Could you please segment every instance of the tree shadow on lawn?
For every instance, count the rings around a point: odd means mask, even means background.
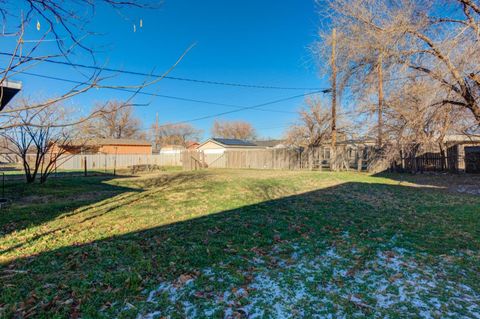
[[[52,178],[45,184],[28,184],[18,181],[7,183],[6,188],[6,197],[11,200],[10,205],[0,211],[0,236],[5,236],[15,231],[20,231],[49,221],[62,216],[66,217],[82,213],[93,208],[99,212],[84,219],[83,222],[99,217],[121,206],[140,199],[146,195],[145,190],[154,187],[165,187],[169,185],[181,183],[188,179],[196,178],[192,175],[184,174],[157,175],[141,179],[137,182],[125,183],[131,187],[108,183],[112,180],[119,180],[133,177],[125,175],[121,176],[105,175],[100,174],[95,176],[83,177],[74,177]],[[61,230],[56,228],[53,232]],[[0,251],[1,254],[7,251]],[[120,201],[118,196],[122,196]]]
[[[395,173],[383,172],[373,175],[377,177],[383,177],[398,181],[400,183],[413,183],[421,186],[442,189],[452,193],[465,193],[475,195],[480,195],[480,174],[460,174],[436,172],[429,172],[413,174],[409,173]]]
[[[143,291],[150,291],[166,280],[172,281],[183,275],[192,276],[209,267],[232,268],[234,273],[252,266],[247,261],[273,251],[280,245],[294,244],[303,247],[313,256],[324,254],[326,247],[335,247],[347,244],[350,249],[356,249],[362,257],[352,261],[351,267],[362,269],[362,261],[373,255],[379,247],[384,247],[395,237],[395,247],[411,250],[434,258],[457,251],[480,251],[480,197],[448,194],[435,190],[383,184],[347,183],[337,186],[273,200],[267,200],[277,191],[267,186],[263,191],[266,201],[260,203],[147,230],[127,234],[78,246],[71,246],[16,260],[1,267],[0,273],[4,287],[1,294],[0,307],[7,309],[6,314],[21,316],[34,315],[48,317],[54,314],[72,318],[80,314],[85,317],[114,317],[126,303],[144,302],[147,296]],[[251,279],[238,276],[238,286]],[[467,271],[480,272],[478,265]]]

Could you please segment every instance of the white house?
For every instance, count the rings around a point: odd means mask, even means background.
[[[211,138],[210,138],[199,146],[198,145],[197,150],[201,151],[205,154],[223,154],[227,150],[242,150],[261,149],[265,149],[265,147],[259,146],[251,142],[243,140],[237,139],[212,138]]]

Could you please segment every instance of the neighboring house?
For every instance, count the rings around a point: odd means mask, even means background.
[[[275,149],[286,148],[288,147],[285,141],[283,140],[260,140],[258,141],[254,141],[253,143],[261,147],[263,147],[269,149]]]
[[[6,80],[4,80],[0,86],[1,93],[0,96],[0,112],[4,108],[17,93],[21,90],[22,86],[23,85],[19,82],[14,82]]]
[[[480,136],[454,135],[447,135],[444,140],[450,152],[454,152],[458,159],[457,167],[459,171],[463,172],[472,173],[480,173]]]
[[[182,153],[185,149],[185,147],[181,145],[166,145],[161,147],[159,153],[162,154],[178,154]]]
[[[115,154],[119,155],[132,154],[140,154],[145,155],[152,154],[152,147],[150,142],[144,140],[128,139],[106,139],[96,138],[83,141],[74,141],[67,146],[59,146],[66,150],[71,154]]]
[[[197,149],[200,144],[199,142],[193,141],[189,141],[191,142],[187,142],[186,149],[191,150]]]
[[[266,148],[259,146],[254,143],[248,141],[237,139],[212,138],[211,138],[205,142],[198,146],[197,149],[204,152],[204,154],[223,154],[227,150],[243,150],[262,149]]]

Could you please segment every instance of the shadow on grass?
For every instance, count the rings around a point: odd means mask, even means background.
[[[383,177],[398,181],[400,183],[412,183],[417,184],[420,186],[442,189],[454,193],[464,193],[476,195],[480,195],[480,175],[476,174],[460,174],[436,172],[429,172],[413,174],[407,173],[389,173],[385,172],[373,175],[377,177]]]
[[[116,177],[104,175],[103,176],[81,177],[51,178],[44,184],[27,184],[22,180],[8,180],[5,185],[5,197],[10,200],[10,204],[5,208],[0,210],[0,235],[4,236],[14,231],[19,231],[23,229],[44,223],[61,215],[84,206],[88,206],[116,195],[126,192],[136,191],[136,190],[106,183]]]
[[[15,231],[20,231],[24,229],[45,223],[60,216],[66,217],[82,213],[93,208],[97,212],[84,219],[82,223],[104,215],[122,206],[131,204],[148,196],[152,196],[155,192],[145,192],[148,188],[157,187],[159,192],[163,187],[184,182],[188,179],[192,180],[196,175],[183,174],[161,175],[141,179],[129,187],[108,183],[113,179],[127,178],[132,176],[118,176],[98,174],[93,176],[85,177],[77,177],[52,178],[45,184],[26,184],[22,181],[11,181],[6,184],[6,197],[11,200],[10,205],[0,211],[0,236],[5,236]],[[38,234],[34,239],[38,239],[53,232],[61,231],[63,229],[55,229],[47,233]],[[120,200],[116,197],[126,193]],[[8,251],[0,251],[1,254]]]
[[[115,301],[138,300],[147,298],[140,292],[145,289],[151,289],[163,280],[171,280],[182,274],[194,272],[228,260],[233,255],[244,259],[253,258],[258,251],[270,252],[277,243],[292,242],[307,247],[314,253],[320,252],[318,242],[333,245],[344,239],[343,235],[347,232],[354,248],[361,248],[365,256],[373,254],[377,248],[395,237],[397,246],[434,256],[447,254],[454,250],[480,250],[480,198],[472,196],[452,195],[434,190],[382,184],[347,183],[341,185],[297,195],[275,199],[186,221],[97,241],[83,245],[66,247],[46,252],[27,258],[23,258],[2,266],[5,271],[2,279],[5,285],[0,300],[13,315],[24,316],[32,312],[48,317],[54,314],[68,316],[80,313],[86,317],[96,317],[100,308],[110,305]],[[260,190],[267,199],[280,192],[274,184]],[[243,267],[239,264],[231,267]]]

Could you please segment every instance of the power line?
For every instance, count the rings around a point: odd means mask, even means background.
[[[217,117],[229,114],[240,112],[242,111],[256,109],[261,107],[280,103],[292,100],[299,98],[321,93],[325,93],[326,92],[323,90],[301,94],[296,95],[260,104],[246,107],[243,107],[240,109],[213,114],[199,117],[191,119],[167,124],[158,127],[166,127],[174,125],[183,124],[194,122],[198,121]]]
[[[168,96],[152,93],[137,91],[128,89],[111,87],[110,89],[140,94],[169,98],[179,99],[187,101],[225,106],[235,107],[237,109],[209,115],[208,115],[191,119],[159,126],[160,127],[167,127],[172,125],[183,124],[226,115],[247,110],[261,110],[269,112],[279,112],[280,110],[263,109],[262,107],[288,101],[302,97],[304,97],[321,93],[327,93],[330,91],[324,89],[292,96],[252,106],[236,106],[232,105],[185,98]],[[17,73],[49,79],[54,80],[83,85],[85,82],[78,81],[57,77],[39,74],[23,71],[17,71]],[[284,111],[282,112],[297,113],[295,112]],[[150,130],[150,128],[142,130]]]
[[[168,76],[163,76],[164,79],[174,80],[181,81],[211,85],[218,85],[225,86],[249,88],[262,89],[285,90],[294,90],[315,91],[319,88],[297,87],[286,87],[266,85],[260,85],[239,83],[219,81],[215,81],[195,79],[191,78]],[[36,61],[40,61],[55,64],[71,66],[88,69],[100,71],[104,71],[135,75],[151,77],[160,77],[163,75],[133,71],[116,69],[112,68],[106,68],[95,66],[88,65],[84,64],[74,63],[41,58],[37,57],[25,57],[26,61],[24,62]],[[9,56],[22,57],[18,55],[6,52],[0,52],[0,55]]]
[[[148,92],[138,91],[130,89],[115,87],[109,87],[105,88],[108,89],[131,93],[163,98],[176,100],[195,103],[227,107],[238,109],[244,108],[244,106],[209,101],[196,99],[187,98],[160,94]],[[80,85],[87,84],[84,82],[78,81],[57,77],[45,75],[23,71],[17,71],[17,73],[47,79],[65,82]],[[283,113],[294,114],[297,112],[289,111],[278,110],[270,109],[258,108],[254,110],[266,112]]]

